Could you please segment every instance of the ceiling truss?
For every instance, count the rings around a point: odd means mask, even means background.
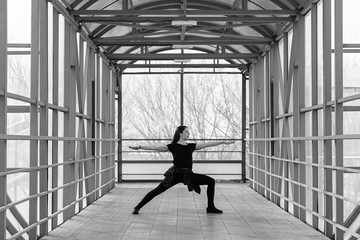
[[[68,15],[88,32],[88,36],[91,40],[113,64],[117,65],[123,69],[140,60],[150,61],[167,61],[177,59],[212,59],[218,61],[222,59],[230,63],[218,65],[232,67],[236,66],[243,67],[256,60],[261,56],[262,51],[266,50],[285,29],[294,22],[302,10],[297,8],[307,4],[297,2],[301,0],[270,0],[269,4],[279,9],[267,9],[249,0],[229,0],[228,6],[224,2],[204,0],[197,1],[191,0],[178,0],[156,1],[147,2],[141,5],[137,2],[135,6],[133,1],[121,1],[121,4],[117,3],[120,9],[116,9],[110,4],[111,8],[93,9],[98,0],[75,0],[71,4],[66,0],[52,0],[65,3]],[[174,45],[183,46],[178,53],[170,52],[166,54],[161,52],[174,49]],[[175,25],[175,21],[194,21],[194,25]],[[173,63],[174,67],[197,67]],[[208,67],[216,68],[214,64],[207,64]],[[157,63],[152,67],[165,66]],[[253,5],[261,8],[255,10]]]

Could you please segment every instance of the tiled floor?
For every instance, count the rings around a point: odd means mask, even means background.
[[[190,193],[184,185],[178,184],[153,200],[141,210],[139,215],[130,214],[132,209],[148,191],[157,185],[157,183],[127,183],[125,184],[117,184],[115,189],[110,192],[43,238],[43,240],[65,239],[100,240],[124,239],[128,240],[141,239],[167,240],[176,239],[206,240],[211,239],[217,240],[228,239],[245,240],[249,239],[253,240],[267,239],[280,240],[284,239],[299,240],[313,239],[320,240],[329,239],[256,193],[247,184],[237,183],[216,183],[215,202],[218,208],[224,210],[224,214],[206,214],[206,187],[202,186],[202,194]]]

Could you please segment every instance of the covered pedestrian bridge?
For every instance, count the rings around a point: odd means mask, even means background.
[[[183,239],[191,235],[201,239],[297,239],[360,239],[360,147],[360,114],[360,24],[358,11],[360,3],[356,0],[89,0],[5,0],[0,2],[0,239]],[[215,199],[225,211],[220,217],[204,214],[204,199],[188,193],[179,185],[165,193],[138,216],[131,215],[131,209],[149,189],[155,186],[172,162],[170,154],[130,150],[128,145],[168,144],[177,125],[187,125],[191,131],[191,142],[235,140],[232,146],[219,146],[196,152],[194,156],[194,171],[209,175],[218,181]]]

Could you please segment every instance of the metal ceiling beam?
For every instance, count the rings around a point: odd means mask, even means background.
[[[188,45],[255,45],[270,44],[274,41],[270,40],[248,40],[234,39],[220,38],[198,39],[190,39],[183,41],[178,39],[170,38],[166,38],[164,39],[149,39],[127,40],[118,40],[113,42],[109,41],[108,42],[100,40],[94,41],[95,44],[99,46],[157,46],[171,46],[175,44]]]
[[[151,64],[119,64],[117,65],[121,68],[242,68],[246,67],[247,69],[248,65],[246,64],[153,64],[149,63]]]
[[[76,16],[83,15],[89,15],[94,16],[99,15],[104,16],[108,15],[127,16],[138,16],[142,15],[149,16],[170,16],[183,15],[183,10],[179,9],[180,10],[167,10],[166,9],[159,11],[161,10],[73,10],[69,13]],[[192,15],[199,16],[206,16],[217,15],[215,16],[224,15],[240,15],[262,16],[267,15],[272,16],[295,15],[297,15],[299,12],[295,10],[224,10],[218,9],[220,10],[186,10],[186,16],[188,17]]]
[[[91,36],[96,36],[98,32],[102,31],[107,26],[123,26],[135,29],[157,30],[163,31],[176,32],[176,33],[180,32],[177,28],[171,27],[170,27],[166,24],[162,24],[142,25],[133,23],[115,22],[106,22],[106,24],[102,25],[91,32]],[[201,31],[222,30],[239,27],[252,27],[261,26],[273,23],[271,22],[255,22],[253,23],[246,23],[234,24],[220,25],[196,26],[189,28],[185,29],[187,33],[191,33]]]
[[[72,9],[73,9],[79,5],[83,0],[75,0],[74,2],[70,4],[71,8]]]
[[[206,16],[202,17],[196,16],[187,16],[186,18],[182,17],[174,16],[161,17],[157,16],[148,16],[144,17],[138,16],[113,16],[109,17],[103,16],[95,16],[91,17],[89,16],[87,17],[75,17],[76,21],[81,22],[92,22],[96,23],[105,24],[108,22],[120,21],[123,22],[137,22],[135,23],[144,22],[166,22],[170,23],[171,21],[178,20],[194,20],[199,22],[208,21],[217,21],[222,22],[227,21],[242,22],[270,22],[274,23],[285,22],[294,22],[296,17],[256,17],[248,16],[216,17]]]
[[[270,0],[270,2],[274,3],[276,5],[285,10],[289,10],[290,9],[287,5],[282,2],[278,0]]]
[[[166,9],[178,9],[181,3],[181,0],[160,0],[156,1],[149,1],[146,3],[137,6],[137,9],[153,10]],[[207,9],[205,10],[212,9],[225,9],[229,6],[216,1],[206,0],[197,0],[195,1],[191,1],[187,3],[189,9]]]
[[[225,53],[227,54],[221,53],[216,54],[212,53],[200,54],[194,54],[188,53],[186,54],[106,54],[107,58],[113,60],[163,60],[186,59],[256,59],[261,56],[259,54],[249,53]]]
[[[177,36],[180,34],[176,33],[158,32],[154,32],[152,33],[136,34],[132,34],[123,36],[96,38],[91,39],[96,43],[101,43],[114,42],[124,40],[131,40],[136,41],[139,39],[150,39],[155,38],[160,41],[165,39],[166,37],[171,36]],[[232,39],[244,40],[257,41],[273,41],[273,39],[271,38],[252,36],[246,36],[235,34],[226,34],[207,32],[200,32],[200,31],[197,33],[202,34],[202,39],[206,39],[208,35],[209,36],[216,36],[216,38],[221,42],[221,38]],[[192,35],[188,35],[188,37],[198,37],[193,35]]]

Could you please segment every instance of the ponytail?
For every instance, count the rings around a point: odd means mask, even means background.
[[[174,134],[171,144],[177,143],[179,141],[180,137],[180,133],[182,133],[185,129],[186,128],[188,127],[186,126],[178,126],[176,129],[175,133]]]

